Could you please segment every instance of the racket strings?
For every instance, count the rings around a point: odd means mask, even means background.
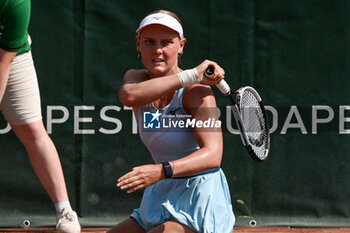
[[[254,93],[249,90],[245,90],[241,95],[239,100],[240,104],[240,109],[244,127],[246,132],[247,137],[251,145],[253,150],[259,158],[263,159],[267,155],[268,141],[268,129],[266,129],[264,113],[260,106],[259,100],[257,98]]]

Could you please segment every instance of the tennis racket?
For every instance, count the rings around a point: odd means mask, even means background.
[[[248,86],[240,88],[236,91],[233,91],[224,79],[218,84],[216,85],[220,92],[226,96],[228,100],[238,128],[243,144],[252,158],[256,161],[263,161],[267,159],[269,151],[270,141],[270,136],[268,123],[264,106],[262,100],[257,91],[253,88]],[[204,74],[208,77],[212,77],[214,74],[214,66],[209,66]]]

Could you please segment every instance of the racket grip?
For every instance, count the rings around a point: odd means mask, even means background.
[[[225,80],[221,80],[219,84],[216,85],[216,86],[220,91],[222,94],[226,95],[230,95],[231,93],[231,89]]]
[[[218,89],[219,89],[222,94],[226,95],[230,95],[231,93],[231,89],[225,80],[221,80],[219,84],[216,85]],[[205,75],[210,78],[214,76],[214,67],[210,65],[210,67],[209,65],[205,72]]]
[[[205,73],[205,74],[208,78],[212,78],[214,76],[214,72],[215,70],[213,66],[211,65],[209,65],[206,70]]]

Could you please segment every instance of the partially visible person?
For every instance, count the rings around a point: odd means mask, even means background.
[[[28,34],[28,29],[31,9],[30,0],[0,0],[0,110],[16,135],[25,147],[34,171],[46,190],[56,208],[57,230],[62,232],[71,233],[76,233],[80,232],[81,227],[76,213],[72,210],[67,193],[64,177],[59,158],[55,146],[45,130],[42,120],[40,97],[36,73],[32,58],[30,42],[30,38]]]
[[[158,10],[145,17],[141,22],[137,32],[136,43],[146,69],[137,70],[131,69],[124,74],[124,81],[119,93],[120,100],[124,105],[132,107],[138,122],[139,135],[142,141],[148,149],[155,163],[135,167],[128,173],[118,179],[117,187],[130,193],[145,188],[140,208],[134,210],[130,217],[113,227],[108,233],[142,233],[146,232],[155,233],[232,233],[235,221],[228,185],[224,174],[220,167],[223,149],[222,131],[220,127],[201,128],[199,123],[193,128],[187,127],[148,129],[144,125],[146,115],[151,113],[153,118],[148,120],[155,123],[162,117],[169,116],[172,122],[183,120],[182,116],[191,116],[190,120],[205,121],[209,119],[218,121],[215,98],[210,86],[217,84],[224,78],[224,70],[214,62],[206,60],[193,69],[183,71],[178,65],[178,55],[182,54],[186,41],[183,35],[183,31],[180,19],[174,13],[164,10]],[[212,78],[205,77],[204,72],[210,65],[216,69]]]

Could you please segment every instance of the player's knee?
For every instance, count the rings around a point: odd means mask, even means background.
[[[164,232],[175,233],[197,233],[188,227],[176,221],[169,221],[163,224],[162,224],[164,228]]]

